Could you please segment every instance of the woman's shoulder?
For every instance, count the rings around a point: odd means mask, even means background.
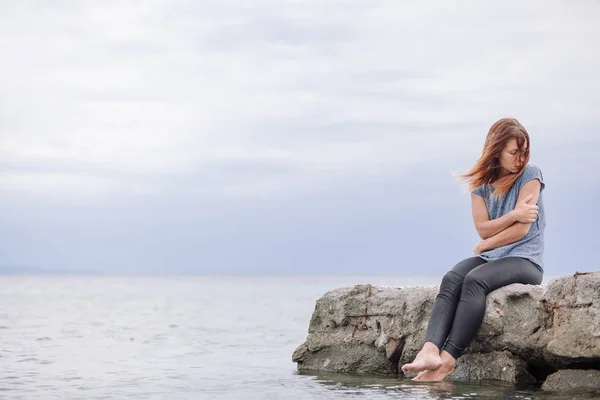
[[[540,178],[542,177],[542,172],[539,166],[535,164],[527,164],[523,170],[523,171],[520,177],[522,179],[529,179],[537,177]]]
[[[524,169],[521,175],[517,180],[519,189],[527,182],[533,179],[538,179],[544,188],[544,180],[542,172],[539,166],[535,164],[528,164]]]
[[[524,172],[541,172],[541,171],[540,167],[536,164],[532,164],[530,163],[528,164],[527,164],[524,170]]]

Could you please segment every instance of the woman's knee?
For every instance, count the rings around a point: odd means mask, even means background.
[[[447,290],[453,290],[458,287],[462,286],[463,282],[463,277],[455,272],[451,270],[446,273],[443,277],[440,287],[440,291]]]
[[[488,286],[483,278],[479,276],[475,273],[471,272],[471,273],[467,274],[464,279],[462,285],[462,289],[463,293],[468,293],[479,292],[488,293]]]
[[[463,280],[465,276],[476,268],[486,263],[486,261],[479,257],[470,257],[459,262],[453,267],[451,271],[461,276]]]

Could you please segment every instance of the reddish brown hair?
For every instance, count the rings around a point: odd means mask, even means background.
[[[502,197],[521,174],[529,161],[530,149],[530,142],[528,133],[524,127],[519,121],[513,118],[502,118],[494,123],[490,128],[486,138],[481,157],[467,173],[459,175],[458,177],[467,181],[471,192],[482,185],[496,183],[496,187],[493,194],[498,197]],[[507,143],[513,138],[516,139],[520,154],[520,168],[517,174],[508,174],[500,179],[500,156]]]

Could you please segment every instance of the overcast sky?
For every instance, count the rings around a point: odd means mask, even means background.
[[[542,169],[546,183],[546,272],[551,275],[596,270],[600,193],[600,142],[598,112],[600,105],[600,2],[596,1],[413,2],[365,0],[181,1],[0,1],[0,266],[120,273],[439,275],[472,253],[478,239],[471,220],[469,195],[451,173],[465,171],[478,159],[489,125],[502,116],[516,117],[528,128],[532,142],[532,162]]]

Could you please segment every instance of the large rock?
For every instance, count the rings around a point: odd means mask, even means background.
[[[462,356],[454,371],[448,378],[452,380],[463,381],[497,380],[514,384],[531,384],[535,382],[535,378],[531,374],[525,361],[507,351],[499,351],[501,352],[481,353],[469,353]]]
[[[516,356],[533,363],[544,364],[544,352],[549,340],[548,326],[550,322],[544,304],[539,300],[543,297],[544,289],[540,286],[514,284],[489,293],[486,304],[486,313],[482,324],[467,351],[473,353],[507,350]]]
[[[547,391],[561,391],[578,389],[576,390],[596,390],[600,391],[600,371],[596,370],[561,370],[549,376],[548,377],[542,386],[542,390]]]
[[[320,370],[332,372],[368,372],[397,373],[398,356],[394,357],[394,352],[399,353],[396,349],[389,349],[389,358],[377,351],[380,342],[384,349],[394,343],[404,348],[404,337],[418,335],[426,328],[429,310],[436,292],[436,288],[393,288],[373,287],[369,285],[358,285],[353,287],[334,290],[327,293],[318,300],[310,322],[309,335],[303,347],[297,350],[293,358],[298,364],[300,370]],[[413,340],[409,342],[408,348],[417,351],[417,342]],[[399,326],[403,327],[401,335],[397,335]],[[384,333],[392,331],[397,334],[390,336]],[[379,341],[382,334],[386,341]],[[306,347],[306,352],[301,351]]]
[[[514,284],[492,292],[487,299],[485,316],[482,324],[464,356],[459,359],[455,371],[449,378],[454,380],[493,379],[514,383],[532,381],[531,375],[541,379],[560,368],[582,366],[600,369],[600,273],[588,273],[559,278],[551,281],[546,290],[541,286]],[[317,301],[310,324],[308,339],[294,353],[293,360],[298,363],[298,370],[320,370],[330,372],[350,372],[396,374],[400,365],[413,360],[423,343],[428,320],[438,287],[374,287],[370,285],[357,285],[353,287],[332,290]]]
[[[586,366],[600,368],[600,273],[577,273],[572,276],[561,277],[552,280],[549,284],[543,300],[548,312],[551,327],[549,343],[546,347],[546,358],[548,362],[557,367],[575,366]]]

